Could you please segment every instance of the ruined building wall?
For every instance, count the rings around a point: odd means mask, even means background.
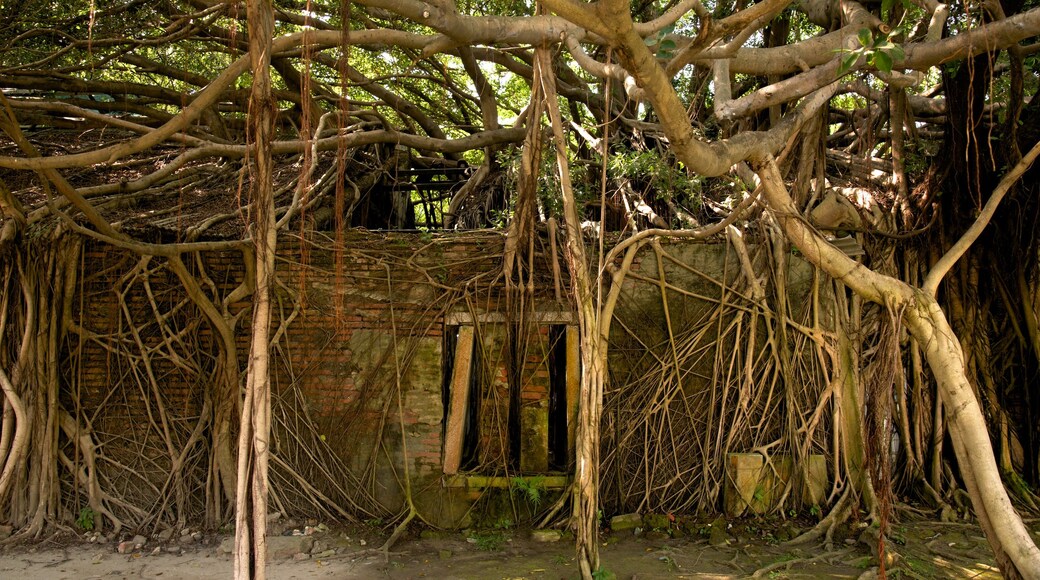
[[[498,232],[439,235],[351,231],[339,242],[318,237],[288,237],[280,241],[273,369],[275,506],[307,514],[328,503],[360,518],[382,518],[398,510],[403,500],[403,478],[410,477],[417,506],[426,519],[443,525],[466,525],[481,515],[473,506],[486,489],[507,486],[511,476],[540,474],[551,485],[565,484],[574,437],[565,393],[576,388],[574,322],[569,306],[555,299],[551,259],[541,246],[535,265],[538,292],[520,331],[518,310],[507,311],[500,272],[504,236]],[[734,366],[731,354],[750,339],[754,351],[765,345],[768,316],[747,317],[754,305],[738,282],[740,268],[729,245],[669,242],[660,261],[651,247],[643,250],[626,284],[612,333],[611,383],[607,389],[604,428],[604,500],[611,509],[645,508],[719,506],[722,455],[782,438],[782,425],[760,417],[796,399],[777,390],[774,374],[749,374],[747,381],[716,371]],[[97,243],[86,248],[72,319],[78,330],[65,342],[65,406],[93,430],[112,462],[104,466],[106,481],[144,509],[152,509],[168,483],[170,446],[195,445],[185,457],[191,514],[202,517],[201,498],[211,486],[206,445],[191,437],[215,381],[217,336],[164,259],[145,259]],[[184,262],[216,304],[228,298],[247,274],[239,251],[210,252]],[[792,318],[805,319],[815,276],[807,265],[795,259],[781,281]],[[240,368],[246,368],[249,298],[220,304],[235,326]],[[655,387],[648,377],[669,355],[669,330],[695,353],[676,361],[674,390],[666,376]],[[465,384],[469,394],[457,426],[446,425],[460,363],[474,375]],[[759,335],[723,333],[720,350],[709,340],[689,341],[709,323],[719,330],[741,324],[762,329]],[[752,425],[731,441],[714,439],[697,424],[723,430],[729,420]],[[819,388],[812,361],[790,374],[806,388]],[[784,441],[777,448],[818,447],[828,428],[823,425],[806,442]],[[667,440],[638,435],[625,425],[673,429]],[[632,464],[632,453],[657,448],[653,469]],[[444,471],[452,429],[457,429],[457,468]],[[458,357],[457,342],[469,331],[476,345],[469,356]],[[760,378],[775,393],[762,395],[754,389]],[[520,385],[514,399],[509,386],[512,379]],[[657,491],[642,494],[644,483]]]

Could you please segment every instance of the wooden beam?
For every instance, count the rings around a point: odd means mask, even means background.
[[[565,332],[566,348],[566,376],[567,434],[567,445],[568,461],[572,461],[575,457],[576,427],[578,412],[578,396],[581,378],[580,351],[578,326],[568,325]]]
[[[468,403],[469,389],[472,371],[472,361],[474,338],[474,326],[460,326],[458,332],[449,397],[449,409],[444,442],[443,473],[450,475],[456,474],[460,466],[463,449],[465,420]]]

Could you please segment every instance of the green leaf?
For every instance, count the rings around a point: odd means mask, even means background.
[[[882,20],[888,20],[888,15],[890,14],[891,10],[895,3],[895,0],[882,0],[881,9]]]
[[[868,28],[860,29],[857,35],[858,40],[861,46],[868,47],[872,45],[873,41],[873,37],[871,32]]]
[[[893,48],[890,50],[888,52],[891,57],[893,61],[900,61],[905,59],[905,53],[900,45],[893,45]]]
[[[677,45],[675,41],[669,38],[665,38],[659,45],[659,50],[667,52],[673,51],[676,49]]]
[[[839,76],[846,74],[855,64],[859,58],[860,54],[857,52],[852,52],[842,59],[841,65],[838,72]]]
[[[876,52],[873,56],[873,65],[879,70],[883,72],[891,72],[892,68],[892,58],[886,52]]]

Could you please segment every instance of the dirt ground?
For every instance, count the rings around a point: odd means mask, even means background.
[[[278,539],[283,554],[268,566],[268,576],[276,580],[334,578],[522,579],[576,579],[572,540],[565,537],[551,543],[532,541],[530,531],[515,529],[454,532],[416,530],[398,542],[388,556],[377,550],[388,530],[370,526],[316,531],[304,544],[312,553],[288,554],[298,537]],[[726,523],[726,534],[703,527],[684,537],[672,537],[661,532],[604,533],[601,553],[607,578],[648,580],[669,578],[710,579],[745,578],[756,574],[762,578],[869,578],[873,563],[868,546],[854,539],[858,532],[854,526],[837,533],[829,550],[822,543],[795,547],[779,540],[798,527],[768,519],[744,519]],[[118,553],[118,543],[87,535],[60,535],[41,542],[0,547],[0,579],[70,579],[164,578],[194,580],[217,580],[231,577],[232,563],[227,536],[196,534],[196,538],[151,539],[144,546]],[[898,552],[898,562],[889,577],[922,578],[999,578],[981,531],[976,525],[943,523],[922,520],[894,523],[892,548]]]

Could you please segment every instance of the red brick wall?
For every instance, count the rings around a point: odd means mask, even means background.
[[[391,506],[401,498],[392,482],[403,473],[402,429],[411,476],[432,482],[440,476],[444,409],[442,401],[443,314],[450,311],[495,311],[500,302],[502,233],[476,232],[452,236],[350,231],[340,252],[325,248],[317,233],[304,240],[296,238],[280,240],[274,330],[282,335],[274,347],[273,390],[277,419],[280,409],[308,417],[316,435],[326,442],[344,466],[359,471],[375,469],[372,496]],[[90,418],[106,450],[145,471],[140,475],[160,486],[169,465],[154,422],[155,396],[164,402],[181,440],[185,440],[202,408],[204,390],[212,387],[216,348],[212,329],[195,305],[186,301],[182,285],[160,257],[149,260],[148,283],[122,284],[140,263],[140,257],[94,243],[85,250],[82,282],[73,317],[85,331],[71,337],[68,353],[66,404],[82,419]],[[240,251],[206,253],[201,259],[210,282],[202,285],[218,305],[240,282],[246,273]],[[139,349],[128,331],[131,321],[141,329],[144,346],[153,350],[152,366],[158,389],[149,385],[140,366]],[[238,354],[243,375],[248,346],[249,315],[246,311],[237,327]],[[182,342],[164,340],[147,297],[153,295],[161,313],[169,314],[168,327]],[[297,448],[285,440],[301,427],[276,430],[275,452],[295,457]],[[302,458],[301,472],[316,476],[312,484],[332,495],[336,486],[322,484],[317,463]],[[525,401],[546,388],[548,377],[535,371],[523,392]],[[505,368],[500,359],[495,370],[500,402],[508,403]],[[541,341],[533,339],[525,368],[537,368]],[[403,396],[403,426],[398,419],[397,384]],[[206,464],[204,455],[195,467],[202,486]],[[248,301],[229,306],[232,314],[248,308]],[[551,276],[551,266],[542,263],[538,276]],[[509,407],[498,409],[504,427]],[[190,268],[198,270],[190,255],[184,257]],[[147,503],[148,489],[142,489],[142,503]],[[120,305],[119,296],[125,296],[127,312]],[[124,485],[136,485],[128,475]]]

